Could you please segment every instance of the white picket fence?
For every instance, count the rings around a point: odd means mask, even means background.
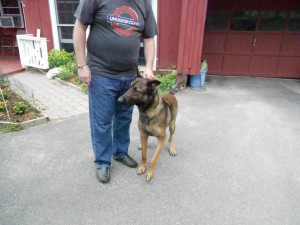
[[[43,69],[48,69],[49,67],[48,61],[47,40],[46,38],[39,37],[35,37],[31,35],[17,35],[17,39],[19,51],[20,59],[23,68],[32,67]]]

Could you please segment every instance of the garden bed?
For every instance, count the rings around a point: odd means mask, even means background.
[[[11,127],[10,131],[14,131],[19,130],[23,127],[29,127],[46,122],[48,118],[44,116],[41,112],[34,107],[27,101],[25,100],[13,90],[10,87],[8,80],[0,77],[0,131],[4,131],[7,127]]]
[[[80,88],[83,93],[87,93],[88,87],[86,84],[82,83],[77,73],[77,64],[75,54],[67,52],[64,50],[59,51],[54,49],[49,52],[48,56],[49,62],[49,66],[51,70],[47,76],[48,78],[53,77],[59,78],[62,81],[76,86]],[[154,72],[155,76],[161,83],[159,86],[159,91],[160,93],[164,92],[168,92],[176,83],[177,73],[174,65],[169,69],[171,70],[157,71]]]

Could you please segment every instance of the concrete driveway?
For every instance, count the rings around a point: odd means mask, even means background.
[[[14,133],[0,135],[0,224],[7,225],[83,225],[137,224],[144,225],[155,224],[172,225],[176,224],[193,225],[300,225],[300,80],[208,76],[205,93],[198,89],[189,89],[177,94],[180,108],[174,142],[178,155],[172,158],[168,153],[166,146],[159,159],[153,180],[147,184],[144,175],[138,176],[135,169],[127,168],[115,161],[112,162],[110,183],[104,185],[98,182],[95,176],[89,132],[88,114],[82,116]],[[138,137],[137,121],[138,113],[135,109],[132,127],[132,140],[130,154],[140,161],[141,153],[137,148],[139,142]],[[153,155],[156,144],[155,139],[150,139],[148,157]]]

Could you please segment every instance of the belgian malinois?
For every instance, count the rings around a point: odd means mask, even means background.
[[[170,91],[174,94],[166,93],[159,95],[158,93],[157,86],[161,83],[157,80],[151,80],[144,78],[139,77],[132,82],[128,91],[117,100],[125,106],[137,105],[139,112],[139,117],[138,126],[140,133],[140,140],[142,152],[142,159],[141,164],[138,170],[138,174],[144,174],[146,170],[146,166],[147,144],[149,136],[155,136],[158,140],[158,145],[149,166],[146,178],[148,182],[152,179],[155,167],[159,156],[164,146],[166,139],[166,130],[169,126],[170,137],[169,135],[169,153],[173,156],[177,155],[173,143],[173,135],[175,131],[175,125],[178,107],[177,101],[174,95],[176,91]]]

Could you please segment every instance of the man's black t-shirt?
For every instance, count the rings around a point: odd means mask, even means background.
[[[79,5],[75,13],[75,17],[82,23],[86,25],[90,25],[90,31],[87,43],[87,62],[93,75],[131,76],[136,74],[136,66],[138,63],[140,44],[141,38],[153,38],[158,32],[156,23],[151,6],[150,0],[81,0]]]

